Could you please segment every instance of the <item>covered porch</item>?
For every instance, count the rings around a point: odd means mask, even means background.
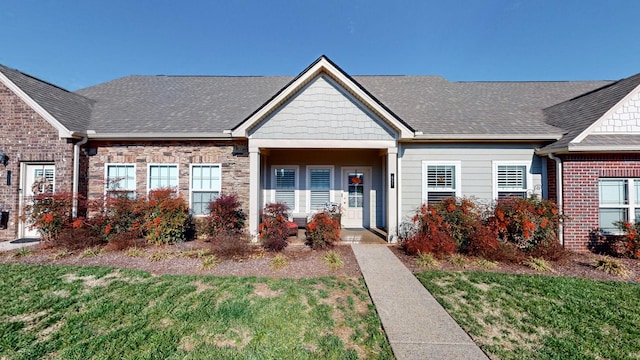
[[[396,184],[397,148],[393,147],[379,148],[256,148],[250,146],[250,207],[249,216],[251,233],[257,234],[261,210],[265,204],[272,202],[282,202],[287,204],[292,218],[298,220],[305,219],[326,208],[327,204],[337,205],[340,211],[343,234],[374,231],[378,238],[382,235],[389,242],[396,242],[397,214],[397,188]],[[352,235],[352,240],[358,236]]]

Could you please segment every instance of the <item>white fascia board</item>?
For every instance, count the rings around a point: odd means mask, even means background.
[[[588,135],[590,135],[593,129],[598,126],[606,119],[611,115],[621,106],[640,91],[640,85],[639,85],[631,91],[619,101],[615,105],[609,109],[597,120],[588,127],[571,141],[570,144],[577,144],[584,140]]]
[[[597,146],[582,146],[571,144],[569,144],[567,150],[571,152],[615,152],[636,151],[640,151],[640,146],[636,145],[619,145]]]
[[[349,92],[364,100],[365,104],[382,116],[383,120],[389,123],[393,127],[398,130],[401,138],[414,138],[414,133],[399,121],[390,113],[375,101],[350,79],[346,76],[323,57],[309,69],[291,83],[286,88],[254,114],[242,123],[239,127],[232,131],[233,136],[238,137],[248,137],[247,132],[249,128],[261,120],[268,114],[287,99],[304,85],[323,72],[335,80],[340,84],[344,84]]]
[[[63,125],[53,116],[40,105],[7,77],[0,71],[0,82],[1,82],[22,100],[32,109],[58,130],[59,136],[61,138],[70,138],[74,137],[73,133]]]
[[[259,149],[260,148],[291,148],[314,149],[382,149],[395,148],[397,143],[393,140],[301,140],[271,139],[249,139],[249,148]]]
[[[97,133],[94,131],[90,130],[87,132],[89,139],[110,140],[207,140],[216,139],[231,140],[232,138],[231,134],[225,133],[145,133]]]
[[[551,140],[559,140],[564,135],[560,134],[555,134],[550,134],[428,134],[416,135],[414,139],[417,140],[503,140],[507,141],[528,140],[538,140],[542,141]]]

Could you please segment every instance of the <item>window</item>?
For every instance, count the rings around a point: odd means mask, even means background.
[[[423,199],[429,204],[441,201],[449,197],[460,196],[460,162],[423,162]]]
[[[619,221],[635,222],[640,221],[640,179],[634,178],[625,179],[611,178],[603,178],[599,180],[599,227],[606,233],[618,233],[619,231],[615,223]]]
[[[136,185],[135,168],[135,164],[106,164],[106,192],[107,196],[125,195],[131,199],[135,198]]]
[[[221,170],[219,164],[210,164],[202,165],[198,164],[196,165],[191,165],[190,196],[190,206],[191,210],[194,215],[204,215],[208,214],[208,204],[219,196],[221,191]]]
[[[297,175],[298,167],[286,167],[280,166],[273,168],[273,179],[272,177],[274,191],[273,192],[272,201],[288,204],[287,205],[292,213],[297,211],[297,191],[296,193],[297,185]]]
[[[148,190],[152,190],[160,188],[175,188],[177,191],[178,185],[178,166],[174,164],[175,165],[168,165],[150,164],[148,174],[149,178],[148,185]]]
[[[331,202],[332,173],[333,168],[326,166],[309,166],[307,169],[307,176],[309,192],[307,206],[307,211],[322,210],[327,203]]]
[[[532,181],[530,178],[527,163],[513,163],[493,162],[494,190],[493,195],[495,199],[504,199],[513,197],[526,198],[528,194],[529,187]]]

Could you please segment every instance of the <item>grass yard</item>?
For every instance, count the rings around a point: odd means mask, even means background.
[[[579,278],[504,274],[481,272],[458,272],[429,271],[418,274],[418,278],[456,320],[492,358],[505,359],[640,359],[640,285],[633,283],[588,280]]]
[[[154,277],[145,272],[112,268],[0,264],[0,358],[21,359],[50,358],[77,359],[189,359],[353,359],[358,358],[389,359],[393,356],[362,279],[331,277],[301,280],[202,276],[166,276]]]

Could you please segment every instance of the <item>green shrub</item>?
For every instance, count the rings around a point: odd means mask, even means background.
[[[553,268],[551,267],[545,259],[539,258],[530,257],[526,262],[525,260],[525,265],[537,271],[544,272],[554,272]]]
[[[213,269],[217,266],[218,266],[220,262],[216,255],[212,254],[214,255],[208,255],[202,258],[201,267],[201,269],[205,270],[209,270]]]
[[[270,267],[274,270],[279,270],[284,268],[288,266],[288,258],[283,254],[281,253],[276,255],[271,259],[270,263]]]

